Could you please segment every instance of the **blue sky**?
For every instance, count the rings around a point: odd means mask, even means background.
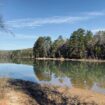
[[[0,0],[0,14],[2,14],[5,21],[5,23],[9,29],[13,31],[15,34],[15,36],[10,35],[9,33],[1,32],[0,33],[0,49],[4,49],[4,50],[28,48],[33,47],[33,45],[36,39],[40,36],[51,36],[51,37],[53,40],[57,38],[60,34],[61,35],[65,38],[69,38],[71,33],[75,30],[81,27],[82,28],[95,32],[99,30],[105,30],[105,0]]]

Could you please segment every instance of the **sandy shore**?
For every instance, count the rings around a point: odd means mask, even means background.
[[[75,61],[88,62],[105,62],[105,60],[95,59],[74,59],[62,58],[34,58],[37,60],[49,60],[62,61]]]
[[[74,88],[70,88],[70,89],[65,87],[65,88],[53,86],[43,85],[36,84],[32,82],[19,80],[7,79],[3,79],[5,78],[1,79],[0,80],[0,105],[105,105],[105,95],[100,94],[92,92],[92,91],[80,89]]]

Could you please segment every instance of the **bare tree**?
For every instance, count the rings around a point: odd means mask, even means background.
[[[2,18],[2,16],[0,16],[0,29],[5,30],[5,27],[4,22]]]
[[[14,36],[15,36],[13,32],[6,27],[8,26],[6,26],[4,21],[1,15],[0,17],[0,30],[5,31],[5,32],[10,34]]]

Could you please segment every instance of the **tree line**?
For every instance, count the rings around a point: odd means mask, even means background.
[[[27,48],[29,49],[16,50],[2,51],[0,51],[0,58],[5,58],[14,59],[14,60],[18,58],[33,58],[33,52],[32,48]]]
[[[65,39],[61,36],[59,36],[56,40],[52,41],[51,38],[52,37],[47,36],[41,37],[38,38],[35,43],[33,49],[33,54],[35,58],[40,58],[38,57],[44,58],[42,57],[51,58],[63,58],[78,59],[82,59],[86,58],[87,59],[91,58],[92,59],[105,59],[105,31],[99,31],[94,34],[91,31],[82,29],[83,28],[79,28],[70,35],[70,38],[66,39]]]

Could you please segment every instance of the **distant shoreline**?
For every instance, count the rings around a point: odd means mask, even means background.
[[[33,59],[40,60],[48,60],[61,61],[74,61],[87,62],[105,62],[105,60],[95,59],[75,59],[63,58],[35,58]]]

